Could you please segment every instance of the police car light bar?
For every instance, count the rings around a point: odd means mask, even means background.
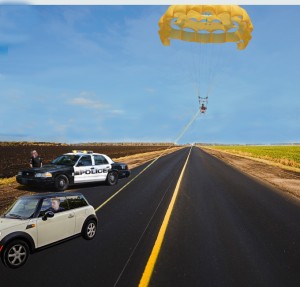
[[[93,151],[79,150],[74,150],[71,152],[76,153],[82,153],[93,154]]]

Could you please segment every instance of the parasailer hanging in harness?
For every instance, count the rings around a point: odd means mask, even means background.
[[[199,96],[198,97],[199,101],[200,111],[201,113],[205,113],[207,109],[208,97],[208,96],[204,98]]]
[[[206,113],[205,112],[207,108],[208,107],[203,106],[205,105],[203,103],[200,108],[200,112],[202,113]]]

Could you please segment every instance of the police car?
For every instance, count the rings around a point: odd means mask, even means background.
[[[19,172],[16,177],[17,182],[23,185],[49,185],[54,186],[57,191],[63,191],[67,189],[69,185],[94,182],[105,182],[109,185],[117,185],[118,179],[125,178],[130,175],[127,164],[114,162],[111,158],[104,154],[94,153],[91,151],[74,151],[71,153],[67,153],[60,156],[53,160],[50,164],[44,165],[40,168],[36,168],[26,169]]]
[[[17,268],[22,266],[28,258],[29,254],[38,249],[49,245],[75,236],[82,235],[85,239],[90,240],[94,238],[96,234],[98,220],[94,209],[81,193],[76,192],[60,193],[46,193],[23,196],[18,199],[0,218],[0,255],[3,262],[8,268]]]

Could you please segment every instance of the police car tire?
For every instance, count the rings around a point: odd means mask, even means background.
[[[97,229],[97,224],[95,220],[91,219],[87,221],[86,221],[83,226],[82,231],[82,237],[87,240],[91,240],[95,237]]]
[[[60,175],[56,177],[55,182],[55,189],[58,191],[63,191],[67,189],[69,185],[69,180],[67,176],[64,175]]]
[[[118,176],[116,172],[109,172],[107,176],[106,183],[107,185],[112,186],[117,184],[118,180]]]
[[[18,268],[24,265],[27,260],[29,256],[30,252],[28,245],[25,241],[18,239],[20,240],[15,240],[9,243],[4,249],[2,257],[2,260],[5,266],[14,269]]]

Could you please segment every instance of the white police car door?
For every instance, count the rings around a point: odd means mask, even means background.
[[[74,183],[80,183],[97,181],[97,173],[93,164],[92,160],[91,155],[83,155],[79,160],[75,167],[74,168]]]
[[[97,176],[97,180],[100,181],[105,181],[107,177],[108,172],[111,168],[111,164],[109,164],[109,163],[105,157],[101,155],[93,155],[94,159],[94,165]]]

